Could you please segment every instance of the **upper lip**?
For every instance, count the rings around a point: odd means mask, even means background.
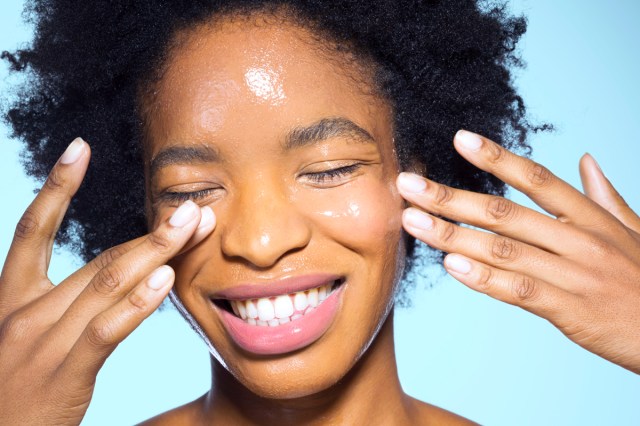
[[[294,293],[307,290],[321,286],[335,281],[341,279],[340,275],[324,273],[318,273],[305,275],[284,277],[279,279],[267,282],[251,283],[243,283],[214,293],[210,298],[214,299],[241,300],[265,298]]]

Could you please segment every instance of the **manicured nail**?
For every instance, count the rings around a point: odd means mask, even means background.
[[[398,186],[403,190],[410,193],[421,193],[426,189],[427,185],[426,181],[422,178],[412,173],[403,172],[399,174],[398,181]]]
[[[71,164],[77,161],[81,156],[84,150],[85,143],[82,138],[78,137],[72,141],[72,142],[67,148],[61,157],[59,161],[63,164]]]
[[[455,139],[466,149],[472,151],[477,151],[481,148],[482,144],[482,140],[479,136],[474,133],[467,131],[463,130],[459,130],[455,135]]]
[[[432,228],[434,224],[433,219],[426,214],[419,211],[415,209],[407,209],[404,214],[407,225],[411,227],[424,230],[428,230]]]
[[[215,224],[215,216],[210,206],[206,206],[202,208],[201,209],[201,218],[200,223],[197,230],[209,228]]]
[[[448,270],[462,274],[466,274],[470,272],[472,268],[471,263],[464,258],[460,256],[453,254],[449,254],[445,259],[445,266]]]
[[[169,221],[169,225],[176,227],[183,227],[194,219],[196,218],[198,206],[192,201],[189,200],[184,203],[174,212]]]
[[[148,287],[154,290],[159,290],[163,288],[170,283],[173,276],[173,272],[170,266],[164,265],[155,270],[149,278],[147,282]]]

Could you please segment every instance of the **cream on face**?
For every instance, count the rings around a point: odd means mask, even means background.
[[[259,27],[229,23],[196,31],[181,51],[175,52],[158,87],[156,114],[150,123],[149,192],[156,216],[155,223],[169,216],[182,199],[190,198],[203,205],[210,204],[217,217],[217,229],[205,241],[172,262],[177,274],[175,294],[232,373],[244,385],[259,395],[288,398],[320,391],[344,376],[366,349],[385,320],[402,265],[403,249],[400,218],[403,204],[394,184],[398,169],[392,146],[391,112],[386,103],[365,93],[350,69],[339,68],[340,60],[329,61],[309,47],[308,36],[302,30],[284,25]]]

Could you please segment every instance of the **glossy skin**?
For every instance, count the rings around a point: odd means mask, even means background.
[[[454,145],[467,160],[524,192],[556,218],[539,214],[500,198],[456,190],[413,175],[401,174],[394,186],[398,170],[391,143],[392,125],[387,104],[361,90],[367,78],[349,78],[357,71],[310,48],[301,29],[285,25],[258,28],[228,25],[193,29],[171,58],[151,114],[147,163],[164,148],[178,143],[214,145],[227,161],[176,164],[148,174],[149,216],[154,232],[106,252],[55,287],[45,277],[54,236],[71,196],[78,189],[89,160],[89,146],[80,140],[71,145],[20,222],[0,279],[0,381],[6,391],[0,401],[0,424],[78,424],[90,401],[97,372],[113,349],[158,306],[171,287],[176,269],[175,291],[224,358],[228,371],[214,361],[213,391],[199,399],[149,422],[172,424],[284,424],[448,424],[464,420],[404,395],[398,382],[393,347],[392,315],[384,318],[402,262],[402,228],[431,245],[450,252],[444,266],[468,286],[547,318],[578,344],[639,374],[640,370],[640,317],[640,218],[625,205],[589,156],[580,161],[586,196],[550,174],[547,170],[470,133],[458,133]],[[239,282],[273,279],[295,271],[327,269],[348,277],[340,311],[331,327],[320,339],[300,351],[264,359],[244,353],[230,342],[207,299],[213,290]],[[335,137],[291,152],[282,152],[283,133],[294,127],[344,115],[372,134],[375,144]],[[164,190],[194,191],[210,188],[213,182],[221,188],[197,200],[208,207],[157,201]],[[367,164],[338,175],[341,185],[320,188],[310,175],[355,160]],[[426,212],[447,217],[494,231],[495,235],[453,226]],[[260,78],[280,82],[271,89],[258,85]],[[403,212],[401,195],[415,206]],[[224,44],[228,47],[217,56],[210,53]],[[364,354],[378,327],[380,331]]]
[[[232,373],[243,384],[258,395],[271,398],[290,398],[311,395],[334,384],[352,367],[382,325],[390,308],[394,286],[404,262],[401,220],[403,201],[395,187],[398,165],[393,153],[390,111],[386,103],[365,93],[350,77],[357,70],[339,69],[339,59],[329,62],[309,48],[310,36],[299,29],[285,26],[260,28],[231,23],[212,28],[202,28],[187,35],[180,50],[171,57],[150,110],[146,164],[157,164],[161,153],[187,147],[216,152],[217,159],[163,161],[149,176],[149,203],[154,226],[165,221],[179,203],[174,193],[187,193],[202,206],[210,205],[217,216],[217,228],[204,242],[171,263],[177,274],[174,292],[204,331]],[[247,353],[232,343],[210,298],[214,293],[245,284],[258,284],[315,273],[329,273],[346,278],[338,315],[326,333],[312,345],[300,351],[266,358]],[[363,135],[345,131],[295,147],[285,147],[288,132],[333,118],[354,123],[373,137],[365,141]]]

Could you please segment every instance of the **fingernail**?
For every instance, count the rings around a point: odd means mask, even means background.
[[[404,214],[407,225],[411,227],[424,230],[428,230],[432,228],[434,223],[432,218],[426,214],[414,209],[407,209]]]
[[[200,223],[198,227],[198,230],[208,228],[214,225],[215,223],[215,216],[210,206],[206,206],[201,209],[201,218]]]
[[[470,272],[472,268],[471,263],[462,257],[454,254],[449,254],[445,259],[445,266],[448,270],[462,274],[466,274]]]
[[[148,287],[154,290],[159,290],[163,288],[168,285],[171,280],[173,276],[173,272],[170,266],[164,265],[155,270],[149,278],[147,282]]]
[[[182,227],[192,221],[197,216],[197,212],[198,206],[192,201],[189,200],[184,203],[174,212],[169,221],[169,224],[174,227]]]
[[[59,161],[63,164],[71,164],[77,161],[81,156],[84,150],[84,145],[85,143],[82,138],[78,137],[72,141],[72,142],[67,148],[61,157]]]
[[[456,133],[455,138],[459,143],[463,147],[468,150],[473,151],[477,151],[481,148],[482,144],[482,140],[479,136],[474,133],[464,130],[460,130]]]
[[[410,173],[404,172],[399,174],[398,181],[398,186],[403,190],[407,192],[414,193],[421,193],[426,189],[427,185],[426,181],[417,175]]]

